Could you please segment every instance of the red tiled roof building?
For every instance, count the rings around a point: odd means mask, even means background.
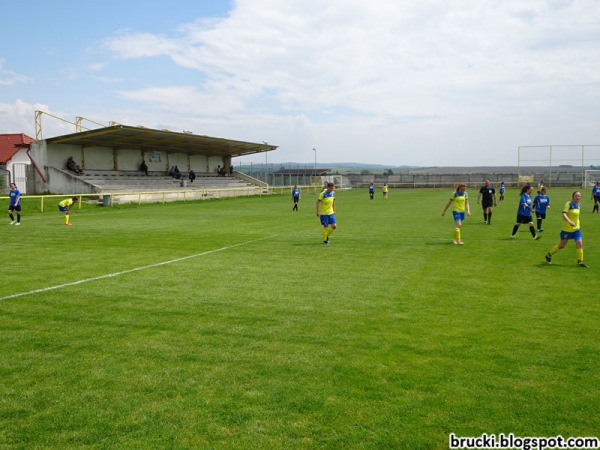
[[[0,134],[0,164],[6,164],[17,152],[23,148],[28,148],[30,143],[36,140],[22,133],[19,134]]]

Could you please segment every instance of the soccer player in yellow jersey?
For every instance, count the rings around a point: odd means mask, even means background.
[[[73,224],[69,222],[70,212],[70,210],[74,204],[78,202],[79,201],[78,197],[71,197],[73,198],[66,199],[60,202],[58,207],[60,211],[65,213],[65,223],[63,223],[67,226],[71,226]]]
[[[559,244],[555,245],[545,257],[547,264],[551,264],[551,259],[553,255],[566,246],[567,242],[571,239],[575,241],[577,258],[577,266],[585,268],[589,268],[583,261],[583,252],[582,235],[579,218],[580,212],[580,208],[581,192],[575,191],[572,195],[572,199],[566,203],[562,213],[563,220],[560,235],[560,240]]]
[[[336,211],[335,204],[335,192],[333,191],[334,185],[333,183],[327,183],[326,190],[321,193],[316,203],[316,214],[320,219],[320,221],[323,227],[322,236],[324,245],[329,245],[329,237],[333,231],[337,228],[335,215]]]
[[[443,217],[450,205],[453,205],[453,215],[455,223],[455,229],[454,229],[452,242],[453,244],[462,245],[464,244],[461,238],[461,227],[465,217],[465,212],[470,217],[470,208],[468,200],[468,195],[466,192],[466,184],[459,184],[456,188],[455,192],[453,192],[442,213]]]
[[[383,196],[384,200],[387,200],[388,196],[389,187],[388,187],[387,183],[384,183],[382,188]]]

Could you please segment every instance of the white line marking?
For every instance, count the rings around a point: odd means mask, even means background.
[[[273,235],[268,237],[265,237],[212,250],[171,260],[148,265],[135,268],[118,272],[80,280],[72,282],[54,286],[32,290],[27,292],[23,292],[10,295],[4,297],[0,297],[0,301],[24,296],[63,288],[90,282],[118,276],[144,270],[174,263],[223,251],[274,237]]]

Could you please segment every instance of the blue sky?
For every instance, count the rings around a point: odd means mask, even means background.
[[[600,144],[600,3],[596,0],[369,0],[268,0],[143,2],[139,0],[94,2],[24,0],[3,3],[0,19],[0,133],[25,133],[35,138],[34,111],[39,109],[73,122],[78,115],[103,124],[113,121],[128,125],[164,129],[278,145],[268,162],[313,163],[316,147],[318,164],[341,162],[431,166],[517,165],[518,146],[554,144]],[[74,126],[46,116],[43,120],[44,137],[74,132]],[[264,156],[242,158],[242,162],[264,162]]]

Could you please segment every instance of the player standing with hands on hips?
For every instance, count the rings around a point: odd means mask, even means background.
[[[335,193],[333,190],[334,184],[330,182],[326,184],[326,190],[321,193],[316,203],[316,214],[320,219],[323,228],[322,232],[323,242],[324,245],[329,245],[329,237],[333,231],[337,228],[335,215],[336,211],[335,206]]]

